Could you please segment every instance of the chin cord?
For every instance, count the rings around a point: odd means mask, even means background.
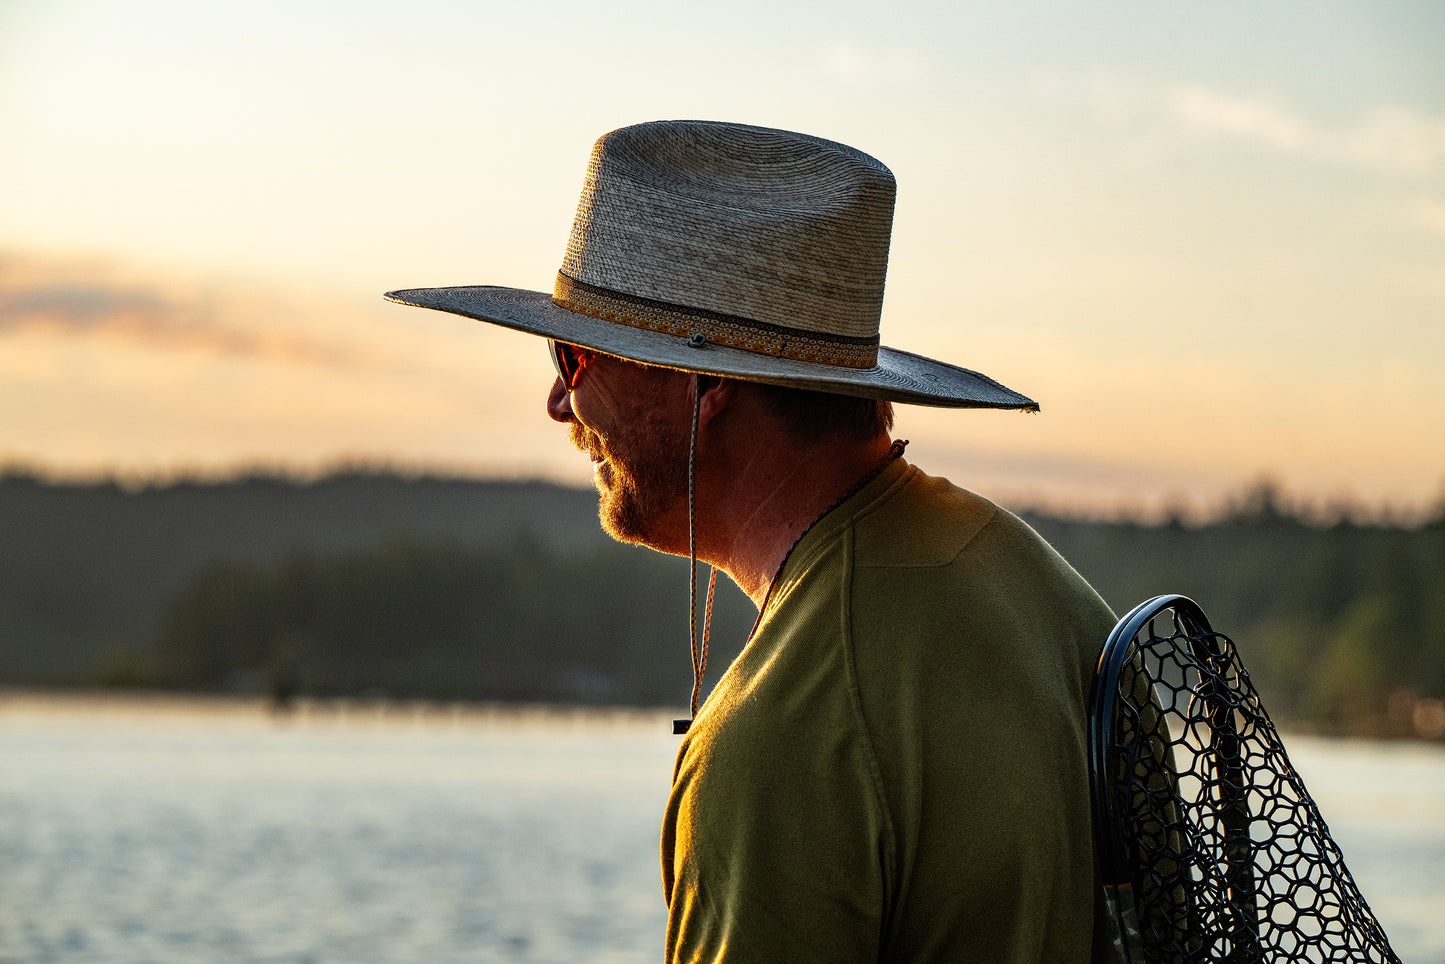
[[[707,663],[710,627],[717,573],[716,567],[712,566],[709,578],[701,643],[699,646],[696,611],[697,591],[696,569],[697,565],[695,499],[696,456],[702,392],[702,375],[696,375],[694,385],[694,402],[688,464],[688,508],[690,575],[689,613],[691,654],[694,676],[689,719],[674,719],[673,734],[686,734],[698,712],[704,674]]]

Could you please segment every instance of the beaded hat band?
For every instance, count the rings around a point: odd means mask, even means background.
[[[558,273],[551,300],[561,307],[593,317],[634,327],[708,342],[772,356],[861,369],[874,367],[877,361],[879,338],[851,338],[810,332],[637,297],[585,284]]]

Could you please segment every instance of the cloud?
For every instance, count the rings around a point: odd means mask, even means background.
[[[1307,122],[1284,106],[1267,97],[1235,97],[1202,87],[1181,87],[1165,92],[1161,99],[1161,105],[1166,116],[1185,128],[1200,134],[1224,136],[1258,143],[1276,150],[1297,152],[1305,148],[1315,135]]]
[[[82,330],[103,327],[114,319],[124,317],[155,317],[169,313],[170,305],[151,292],[115,290],[93,285],[53,283],[13,288],[0,283],[0,329],[13,329],[37,322],[51,321]]]
[[[1199,84],[1151,86],[1108,75],[1097,75],[1073,81],[1056,77],[1043,80],[1036,87],[1050,99],[1084,106],[1093,116],[1113,126],[1145,131],[1150,129],[1201,138],[1233,142],[1313,162],[1409,176],[1429,176],[1445,170],[1445,118],[1397,106],[1379,106],[1346,123],[1325,123],[1272,93],[1234,93]]]
[[[1445,167],[1445,117],[1430,118],[1408,110],[1389,108],[1372,112],[1360,125],[1346,132],[1341,144],[1345,154],[1359,163],[1386,166],[1413,173],[1437,171]]]
[[[45,264],[11,257],[0,259],[0,334],[34,332],[77,338],[112,338],[163,350],[198,351],[227,356],[328,364],[353,363],[359,359],[347,348],[297,336],[250,320],[239,296],[219,292],[195,293],[179,287],[170,291],[154,283],[115,280],[105,267],[76,264]]]
[[[920,79],[923,73],[919,56],[906,51],[877,51],[846,41],[833,41],[822,49],[821,63],[824,73],[836,79],[856,84],[882,82],[912,83]]]
[[[1315,122],[1270,95],[1232,95],[1196,85],[1168,90],[1159,99],[1165,118],[1194,134],[1230,138],[1306,159],[1405,174],[1427,174],[1445,166],[1445,118],[1435,118],[1402,108],[1389,107],[1374,109],[1353,124],[1332,127]]]

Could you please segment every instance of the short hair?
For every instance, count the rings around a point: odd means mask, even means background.
[[[760,383],[754,383],[771,409],[777,414],[788,432],[801,443],[831,437],[850,442],[867,442],[881,435],[890,435],[894,422],[893,404],[885,400],[824,392]]]

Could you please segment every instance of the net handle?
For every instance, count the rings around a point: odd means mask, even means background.
[[[1113,714],[1122,669],[1134,652],[1136,636],[1164,612],[1172,610],[1179,625],[1191,635],[1213,633],[1203,609],[1187,596],[1166,593],[1140,603],[1116,623],[1101,652],[1093,687],[1088,723],[1089,768],[1096,861],[1113,928],[1113,938],[1120,961],[1143,961],[1143,948],[1138,933],[1129,864],[1123,846],[1125,830],[1109,777],[1108,755],[1112,744]]]

